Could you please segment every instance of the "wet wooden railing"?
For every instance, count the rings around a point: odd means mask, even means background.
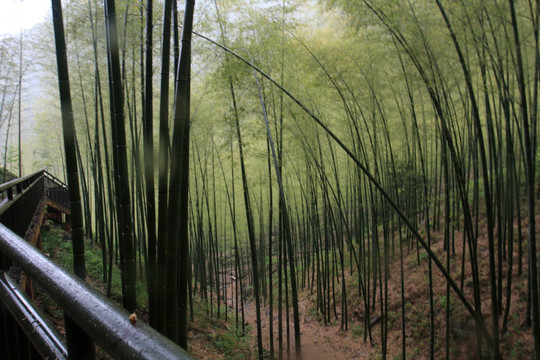
[[[93,341],[114,358],[121,359],[191,359],[189,355],[172,342],[141,321],[131,322],[127,312],[74,275],[64,270],[52,262],[31,244],[24,239],[36,217],[36,213],[45,200],[52,201],[65,209],[69,209],[69,195],[67,187],[60,181],[45,171],[39,171],[30,175],[0,185],[0,359],[51,359],[74,358],[67,350],[72,347],[19,286],[17,282],[8,274],[14,265],[43,289],[71,321],[75,322]],[[89,358],[84,354],[80,354],[76,357]]]

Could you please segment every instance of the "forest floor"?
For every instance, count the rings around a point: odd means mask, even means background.
[[[372,326],[372,341],[364,339],[363,301],[358,294],[358,285],[354,271],[352,277],[347,266],[345,277],[348,308],[348,331],[341,329],[341,301],[340,290],[336,295],[336,314],[332,313],[329,324],[325,325],[322,315],[316,311],[316,291],[305,289],[299,292],[300,323],[303,359],[323,360],[368,359],[381,359],[381,325],[385,318],[381,318]],[[246,335],[242,335],[236,328],[234,316],[235,283],[230,277],[227,286],[228,320],[223,319],[225,307],[223,305],[220,320],[216,316],[215,301],[213,308],[204,304],[198,295],[194,297],[194,321],[189,321],[189,351],[198,359],[256,359],[257,350],[256,337],[256,315],[254,299],[245,304]],[[427,254],[421,248],[418,253],[414,248],[404,248],[404,280],[406,355],[407,359],[428,359],[430,334]],[[523,240],[522,274],[518,276],[518,248],[516,240],[514,248],[512,286],[510,308],[507,332],[501,336],[501,351],[504,359],[519,360],[531,359],[533,351],[532,328],[525,326],[527,289],[527,224],[524,220],[521,225]],[[478,358],[474,321],[451,289],[450,301],[451,315],[449,330],[450,336],[449,359],[473,359]],[[400,265],[399,248],[396,242],[395,254],[389,261],[388,297],[388,330],[387,359],[402,359],[402,337]],[[435,359],[445,359],[446,322],[445,318],[446,282],[438,269],[433,265],[433,286],[435,313]],[[44,232],[44,252],[66,268],[70,268],[71,250],[69,235],[62,230],[52,227]],[[478,239],[478,257],[482,298],[482,309],[487,327],[491,329],[491,307],[489,287],[487,235],[482,232]],[[101,257],[98,247],[89,245],[87,249],[87,264],[89,279],[93,286],[103,292],[105,288],[100,280]],[[459,287],[461,280],[462,241],[460,233],[456,232],[455,243],[455,252],[450,259],[451,274]],[[62,330],[62,313],[37,289],[37,299]],[[269,309],[267,304],[261,308],[261,323],[265,353],[269,354]],[[446,253],[443,249],[443,232],[432,234],[432,248],[442,262],[446,264]],[[470,264],[466,262],[463,290],[469,302],[473,303]],[[273,339],[276,359],[278,354],[278,314],[275,300],[274,305]],[[503,263],[503,310],[507,303],[507,261]],[[145,291],[141,291],[139,318],[147,319]],[[294,335],[293,320],[291,311],[290,322],[290,358],[294,358]],[[284,317],[283,322],[284,358],[287,358],[287,335]],[[113,285],[113,299],[120,300],[119,283]],[[379,298],[371,317],[381,316]],[[484,357],[488,354],[484,343],[483,348]],[[540,214],[535,222],[540,225]],[[341,284],[336,283],[336,290],[341,288]],[[107,357],[100,352],[100,358]],[[503,320],[500,315],[501,329]]]
[[[299,293],[299,302],[302,352],[303,359],[333,360],[344,359],[381,359],[381,325],[383,318],[375,322],[372,328],[372,341],[364,339],[363,300],[359,298],[356,274],[350,275],[348,268],[346,274],[348,313],[348,331],[341,329],[341,296],[336,294],[336,314],[332,313],[330,322],[325,326],[322,315],[316,311],[316,296],[307,288]],[[405,316],[406,358],[411,359],[429,359],[430,337],[428,269],[428,254],[421,248],[418,253],[415,248],[403,249]],[[435,359],[444,359],[446,355],[446,332],[450,333],[448,350],[450,359],[480,359],[474,321],[454,292],[450,288],[450,322],[447,330],[445,315],[447,285],[442,273],[432,263],[435,343]],[[514,244],[511,296],[507,331],[500,336],[500,347],[503,359],[531,359],[533,352],[532,328],[525,325],[527,296],[527,220],[521,224],[523,240],[522,274],[518,276],[518,241]],[[399,249],[396,244],[395,255],[390,258],[388,286],[388,322],[387,359],[403,359],[402,348],[401,290]],[[478,261],[480,272],[482,311],[487,328],[491,330],[492,326],[489,284],[487,235],[481,224],[478,242]],[[245,306],[245,318],[251,332],[250,341],[251,352],[246,358],[244,353],[240,358],[255,359],[257,352],[255,303],[252,299]],[[454,247],[455,253],[450,256],[450,271],[456,284],[461,286],[462,248],[463,244],[461,234],[456,232]],[[261,308],[261,324],[264,348],[267,354],[270,347],[269,332],[269,309],[267,305]],[[472,277],[467,250],[465,272],[463,278],[463,291],[469,303],[473,305]],[[432,248],[442,263],[446,265],[446,253],[443,248],[443,231],[432,234]],[[283,334],[284,358],[294,358],[294,336],[292,311],[289,318],[290,330],[290,356],[287,356],[287,338],[285,320]],[[503,311],[508,303],[507,294],[507,283],[508,261],[503,262]],[[277,307],[274,306],[273,341],[277,359],[278,339],[278,322]],[[231,281],[228,285],[228,308],[234,311],[235,283]],[[382,314],[378,305],[370,317],[377,318]],[[485,342],[482,346],[483,358],[490,358]],[[206,356],[200,354],[203,359],[215,359],[215,355]],[[503,316],[499,315],[500,330],[503,323]],[[535,222],[540,225],[540,214]],[[517,221],[515,227],[517,235]]]

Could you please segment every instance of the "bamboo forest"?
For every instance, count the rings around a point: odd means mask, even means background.
[[[42,256],[113,305],[128,329],[156,334],[150,349],[174,349],[166,356],[156,351],[137,354],[106,344],[76,317],[94,306],[84,300],[72,311],[22,265],[21,284],[28,275],[34,283],[30,298],[66,340],[69,359],[154,358],[247,359],[531,359],[540,360],[540,277],[536,222],[540,223],[539,95],[540,79],[540,0],[40,0],[47,3],[47,13],[31,27],[0,35],[0,158],[2,205],[13,196],[7,188],[37,171],[69,193],[69,210],[40,224],[38,247]],[[10,253],[0,240],[0,253]],[[103,312],[104,323],[114,322]]]

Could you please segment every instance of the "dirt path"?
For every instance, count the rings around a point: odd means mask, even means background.
[[[374,349],[369,343],[364,343],[363,336],[353,335],[352,326],[357,325],[350,322],[348,331],[342,331],[340,327],[340,315],[338,311],[338,320],[332,317],[332,323],[326,326],[318,321],[319,317],[313,315],[313,300],[308,290],[299,294],[299,302],[302,354],[304,359],[330,360],[361,359],[367,359]],[[252,331],[252,347],[254,356],[257,352],[256,333],[256,314],[255,301],[245,303],[245,318]],[[261,325],[263,336],[263,342],[265,349],[270,349],[269,324],[269,308],[267,304],[261,308]],[[227,305],[233,312],[235,307],[235,282],[228,283]],[[274,313],[273,333],[275,354],[277,359],[278,345],[278,312],[276,307]],[[294,330],[292,312],[289,319],[290,327],[290,359],[294,358],[295,351],[294,346]],[[284,358],[287,358],[286,319],[283,317],[283,350]]]

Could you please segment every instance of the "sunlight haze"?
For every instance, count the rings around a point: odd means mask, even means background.
[[[50,11],[51,4],[50,1],[44,0],[0,0],[0,34],[17,34],[21,29],[25,30],[30,28],[37,23],[43,20]]]

